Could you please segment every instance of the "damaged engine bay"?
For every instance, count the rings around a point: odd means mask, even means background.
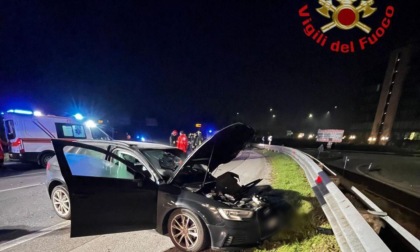
[[[239,185],[239,176],[232,172],[227,172],[211,181],[209,181],[199,190],[195,193],[200,193],[207,198],[215,200],[225,204],[231,207],[253,210],[257,210],[263,207],[276,205],[273,195],[270,192],[272,187],[266,186],[259,191],[255,186],[262,181],[262,179],[258,179],[243,186]]]
[[[215,177],[213,175],[218,167],[209,169],[210,159],[207,158],[203,159],[198,158],[196,159],[191,159],[178,173],[173,182],[180,187],[195,193],[200,194],[207,198],[223,203],[229,207],[256,211],[262,208],[269,208],[273,210],[288,204],[283,201],[282,196],[277,193],[269,186],[255,186],[263,180],[261,178],[244,185],[239,185],[239,175],[230,171],[226,172],[219,176]],[[160,173],[165,177],[172,178],[176,169],[185,161],[172,155],[163,155],[159,160],[160,167],[164,172]],[[237,153],[231,156],[236,157]]]

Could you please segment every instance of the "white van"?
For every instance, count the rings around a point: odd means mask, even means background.
[[[44,167],[46,167],[48,160],[55,155],[53,146],[50,140],[55,138],[72,140],[89,139],[95,139],[92,135],[92,129],[86,126],[83,122],[79,121],[72,117],[64,117],[49,115],[44,115],[36,116],[29,112],[21,113],[17,110],[11,110],[4,114],[4,121],[5,131],[9,147],[9,155],[10,159],[17,159],[26,162],[35,162]],[[104,133],[106,136],[99,137],[100,139],[110,139],[102,130],[99,134]],[[94,135],[98,135],[95,129]]]

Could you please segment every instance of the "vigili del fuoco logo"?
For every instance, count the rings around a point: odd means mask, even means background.
[[[328,47],[331,51],[339,53],[353,53],[357,51],[362,51],[376,44],[385,35],[391,24],[394,13],[394,8],[392,5],[380,6],[378,7],[374,0],[319,0],[317,6],[311,6],[308,4],[301,6],[298,13],[302,19],[303,31],[306,36],[322,47]]]

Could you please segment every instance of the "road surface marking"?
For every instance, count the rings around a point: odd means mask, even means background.
[[[44,185],[44,183],[39,183],[37,184],[29,185],[20,187],[12,188],[1,190],[0,189],[0,193],[8,191],[16,190],[21,189],[27,188],[34,187],[41,185]]]
[[[24,177],[34,175],[46,175],[46,172],[38,172],[34,173],[30,173],[18,175],[10,176],[0,176],[0,178],[11,178],[20,177]]]
[[[0,251],[4,251],[5,250],[16,246],[34,239],[52,232],[70,225],[70,221],[65,221],[55,225],[42,229],[30,234],[21,237],[2,244],[0,244]]]

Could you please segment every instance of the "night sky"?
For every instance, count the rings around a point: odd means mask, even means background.
[[[79,112],[99,118],[109,118],[113,121],[131,118],[131,127],[146,131],[145,118],[155,118],[158,122],[157,131],[167,135],[172,128],[191,129],[195,122],[206,122],[217,128],[236,120],[246,121],[257,128],[268,127],[282,129],[296,128],[309,113],[322,114],[338,105],[336,125],[350,124],[354,95],[366,79],[378,76],[382,80],[390,52],[395,48],[417,39],[419,35],[418,1],[375,1],[378,12],[362,21],[374,28],[380,24],[386,4],[395,6],[395,13],[391,20],[391,26],[377,44],[350,54],[335,53],[318,45],[304,34],[302,20],[297,11],[308,2],[314,25],[319,27],[329,21],[315,12],[317,1],[285,0],[231,1],[69,1],[1,0],[0,5],[0,109],[17,108],[41,109],[45,113],[61,115]],[[336,28],[326,33],[329,37],[348,41],[365,35],[358,29],[345,31]],[[272,106],[277,117],[273,120],[268,110]]]

